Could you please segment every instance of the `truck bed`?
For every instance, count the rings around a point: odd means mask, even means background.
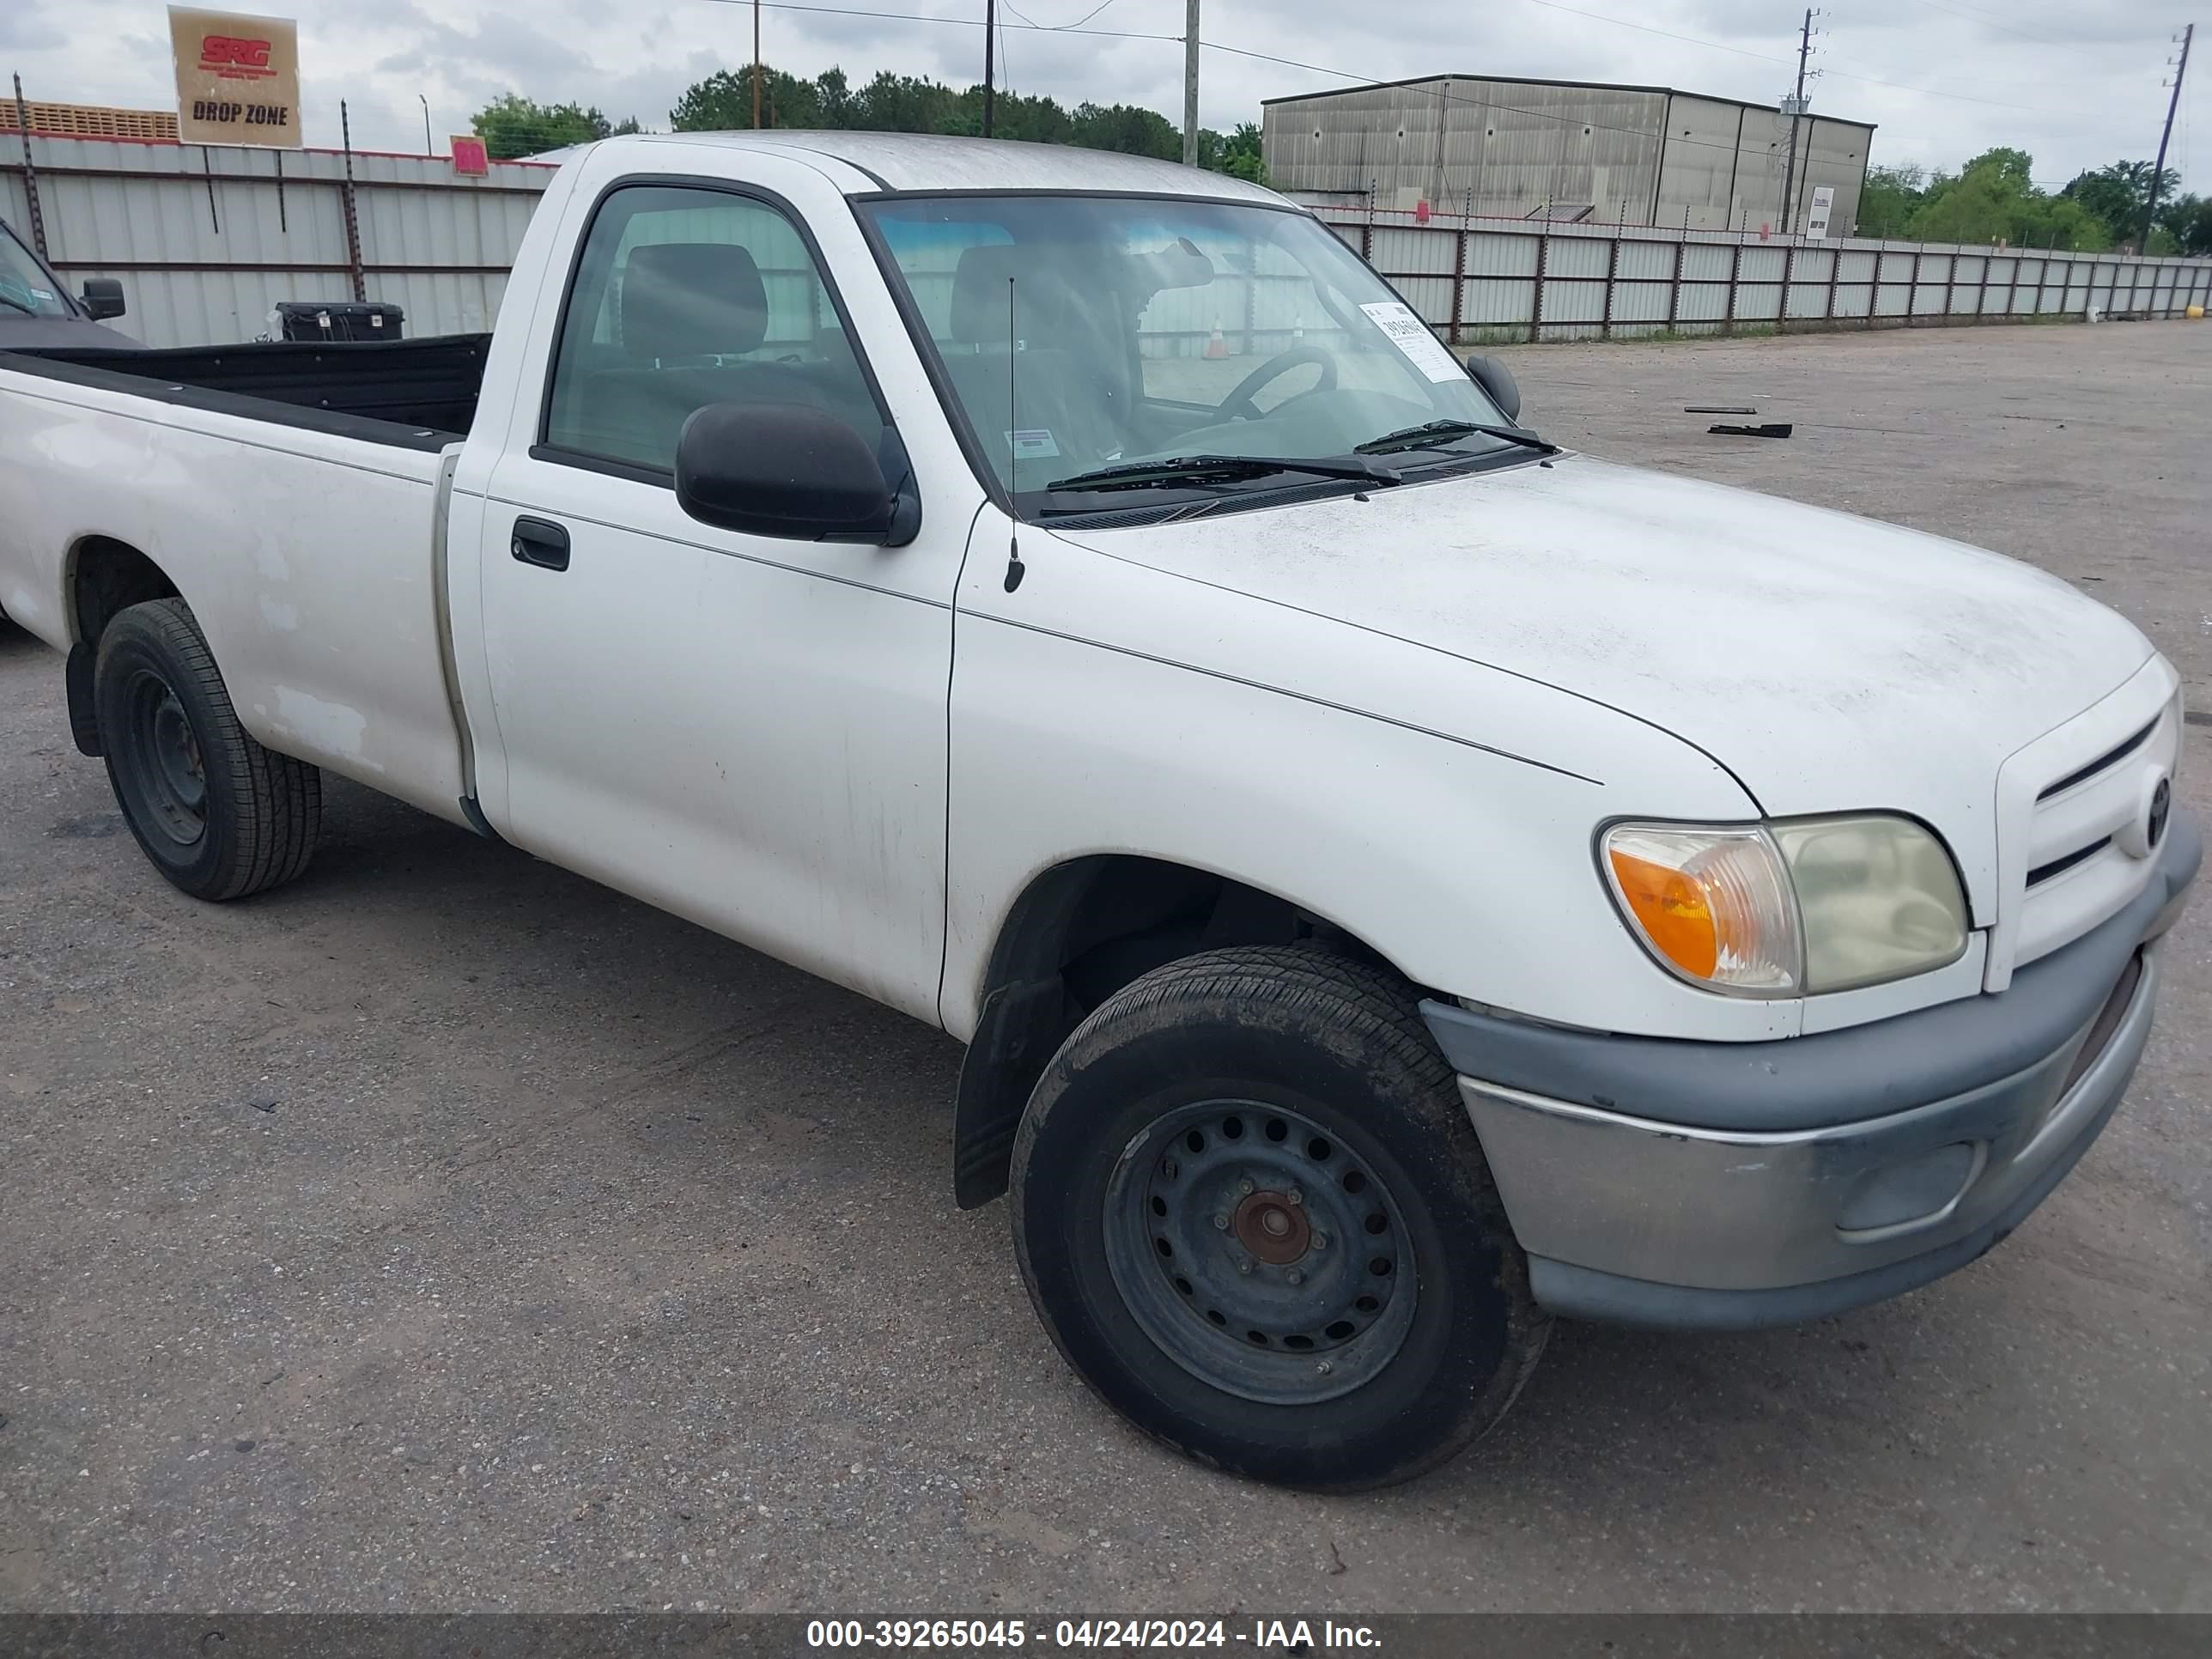
[[[473,418],[490,335],[470,334],[385,343],[348,343],[275,342],[166,349],[57,348],[11,354],[10,367],[30,373],[259,419],[303,426],[381,443],[432,449],[465,434]]]
[[[76,643],[72,573],[118,548],[149,561],[193,607],[246,729],[267,746],[358,780],[453,820],[461,818],[462,741],[446,674],[441,588],[445,476],[456,434],[390,417],[425,416],[464,425],[483,361],[482,340],[353,345],[272,344],[191,350],[0,354],[0,610],[59,650]]]

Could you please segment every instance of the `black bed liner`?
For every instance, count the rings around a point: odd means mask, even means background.
[[[434,451],[465,434],[472,421],[491,336],[479,333],[382,343],[268,342],[173,349],[67,348],[0,354],[0,363],[17,370],[222,412],[403,447]]]

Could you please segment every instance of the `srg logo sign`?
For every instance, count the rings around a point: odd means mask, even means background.
[[[274,73],[269,64],[272,48],[270,40],[212,33],[203,38],[199,67],[226,78],[261,78]]]

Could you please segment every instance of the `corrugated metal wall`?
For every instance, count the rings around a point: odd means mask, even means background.
[[[1315,212],[1397,287],[1434,329],[1452,339],[1563,339],[1819,326],[1962,323],[2040,317],[2179,317],[2191,304],[2212,307],[2212,261],[1825,239],[1775,238],[1632,226],[1559,225],[1453,216],[1419,223],[1407,213],[1353,210],[1319,202]]]
[[[1722,231],[1445,216],[1422,225],[1409,213],[1322,206],[1317,210],[1394,282],[1433,326],[1458,337],[1570,337],[1867,320],[1962,321],[1993,317],[2177,314],[2190,304],[2212,304],[2212,264],[2205,261],[1740,236]],[[339,155],[34,137],[33,151],[49,250],[72,287],[92,275],[119,277],[131,306],[122,326],[152,345],[217,343],[262,337],[277,300],[346,300],[352,293]],[[497,163],[487,180],[457,179],[441,159],[356,155],[356,197],[366,297],[401,305],[410,337],[489,329],[529,216],[553,170],[540,164]],[[1324,320],[1294,314],[1264,272],[1242,289],[1178,297],[1157,319],[1146,349],[1176,355],[1201,348],[1215,326],[1240,337],[1285,341]],[[1560,161],[1557,123],[1487,133],[1479,137],[1499,167],[1613,184],[1611,140]],[[1705,207],[1741,196],[1747,161],[1763,167],[1771,134],[1749,123],[1729,194],[1704,148]],[[1864,129],[1808,120],[1817,166],[1863,165],[1850,152]],[[1730,131],[1741,108],[1676,99],[1674,131]],[[1447,155],[1475,155],[1475,137],[1411,123],[1406,143],[1426,145],[1432,180],[1439,137]],[[0,213],[28,234],[22,164],[0,161]],[[1415,179],[1423,164],[1408,159],[1400,177]],[[1668,177],[1680,166],[1670,141]]]
[[[1594,222],[1713,229],[1779,228],[1790,149],[1790,122],[1778,112],[1656,89],[1446,77],[1281,100],[1263,106],[1263,149],[1269,175],[1277,186],[1312,198],[1404,210],[1425,198],[1437,211],[1518,218],[1548,207],[1587,208]],[[1853,227],[1872,128],[1809,115],[1798,123],[1794,219],[1802,223],[1815,185],[1837,190],[1832,223],[1842,230]]]
[[[121,279],[131,309],[118,325],[151,345],[222,343],[264,336],[277,301],[348,301],[355,296],[344,210],[344,158],[339,152],[260,150],[34,136],[30,149],[50,259],[74,289],[89,276]],[[443,158],[356,154],[354,193],[364,297],[402,307],[410,337],[488,330],[495,317],[514,253],[553,169],[536,163],[495,163],[487,179],[459,177]],[[11,138],[0,155],[0,212],[28,239],[30,215],[20,141]]]

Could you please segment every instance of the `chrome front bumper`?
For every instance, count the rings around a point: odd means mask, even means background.
[[[2008,992],[1838,1033],[1755,1045],[1674,1043],[1521,1027],[1432,1002],[1423,1008],[1449,1058],[1543,1305],[1564,1315],[1666,1328],[1739,1328],[1820,1317],[1894,1295],[1965,1265],[2000,1241],[2065,1176],[2117,1109],[2149,1038],[2158,979],[2154,942],[2178,915],[2200,854],[2193,832],[2181,836],[2138,906],[2021,977]]]

